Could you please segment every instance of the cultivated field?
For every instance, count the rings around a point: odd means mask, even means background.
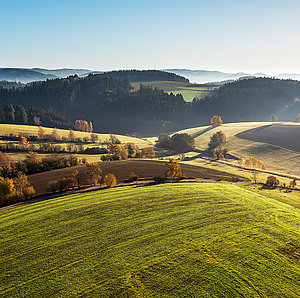
[[[262,190],[242,188],[236,185],[221,183],[201,183],[183,184],[179,183],[150,186],[135,186],[104,190],[81,194],[76,194],[37,203],[1,212],[0,217],[1,244],[0,249],[0,297],[59,297],[63,296],[108,297],[282,297],[299,297],[300,247],[299,242],[300,224],[300,209],[278,201],[275,196],[270,196]],[[300,200],[299,193],[287,193],[287,199]]]
[[[151,179],[156,176],[165,177],[165,172],[166,170],[165,163],[160,161],[144,160],[131,159],[131,160],[118,161],[102,162],[100,165],[104,175],[112,173],[116,176],[119,182],[124,180],[130,178],[130,173],[133,172],[141,178],[147,179]],[[32,175],[29,175],[29,180],[36,190],[37,194],[43,194],[47,192],[47,187],[49,182],[64,177],[71,177],[74,171],[82,166],[68,168],[55,170]],[[222,175],[222,179],[229,180],[233,177],[239,177],[240,180],[245,180],[243,177],[225,172],[225,171],[211,169],[199,166],[185,164],[181,164],[181,168],[184,175],[190,178],[219,179]]]
[[[0,124],[0,136],[12,134],[17,135],[38,135],[38,126],[21,125],[7,124]],[[119,135],[114,135],[123,143],[134,143],[142,148],[149,146],[149,142],[141,139],[127,136]],[[79,138],[90,137],[90,133],[78,131],[74,131],[75,138]],[[100,134],[96,133],[98,136],[100,143],[110,139],[110,134]],[[60,137],[68,137],[69,130],[57,129],[58,133]],[[53,128],[43,127],[46,133],[51,135]]]

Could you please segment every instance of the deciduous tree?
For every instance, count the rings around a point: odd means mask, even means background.
[[[270,121],[273,122],[278,122],[278,119],[276,115],[274,114],[270,116]]]
[[[104,182],[103,180],[104,184],[105,184],[109,187],[114,187],[112,186],[116,185],[117,181],[116,176],[110,173],[108,174],[104,177]]]
[[[74,131],[71,129],[69,129],[68,139],[71,141],[74,141],[75,137]]]
[[[166,168],[166,177],[169,179],[180,179],[182,176],[182,174],[180,166],[177,160],[170,158],[168,163],[165,164]]]
[[[211,136],[210,141],[208,145],[210,151],[212,151],[220,145],[226,142],[226,136],[222,131],[218,131]]]
[[[41,140],[42,139],[44,138],[46,133],[45,134],[45,129],[41,126],[39,126],[38,129],[38,136]]]
[[[211,119],[210,121],[213,127],[216,127],[222,125],[223,122],[221,116],[215,115],[211,118]]]
[[[278,179],[274,176],[268,176],[267,178],[266,185],[270,187],[277,187],[279,184],[280,183]]]

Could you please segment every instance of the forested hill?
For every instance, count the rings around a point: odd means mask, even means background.
[[[64,128],[66,129],[73,128],[73,125],[67,117],[60,113],[48,110],[34,108],[34,107],[29,108],[25,108],[19,105],[5,104],[0,104],[0,123],[17,124],[41,125],[51,127]]]
[[[248,121],[268,121],[271,115],[276,114],[279,120],[290,120],[295,121],[297,115],[300,111],[300,82],[296,81],[264,78],[241,80],[222,86],[210,96],[200,100],[195,100],[191,103],[186,103],[180,93],[176,95],[165,93],[161,90],[141,85],[139,90],[134,89],[128,80],[101,74],[81,78],[74,76],[63,79],[48,80],[43,82],[36,82],[21,88],[6,89],[0,87],[0,104],[10,104],[21,105],[28,108],[33,107],[52,110],[64,114],[72,120],[81,119],[93,122],[95,131],[113,133],[131,134],[135,133],[140,135],[157,134],[187,127],[209,124],[209,120],[212,115],[221,115],[225,122]]]
[[[113,78],[109,75],[90,75],[87,77],[81,78],[74,76],[64,79],[48,80],[44,82],[35,82],[22,88],[12,89],[8,89],[0,88],[0,103],[13,104],[17,104],[27,107],[33,107],[47,109],[51,109],[55,111],[62,112],[73,120],[80,119],[88,120],[93,122],[95,131],[106,132],[131,133],[138,133],[145,134],[171,130],[180,128],[182,124],[180,119],[184,118],[184,112],[186,111],[187,105],[181,95],[170,95],[159,90],[143,86],[138,90],[133,89],[128,80],[122,80],[117,78]]]
[[[118,71],[115,71],[107,72],[102,75],[107,76],[114,78],[121,79],[125,79],[132,83],[140,82],[161,81],[171,81],[189,83],[189,80],[182,76],[172,73],[163,71],[155,70],[122,70]]]
[[[271,115],[276,114],[279,120],[288,120],[295,121],[297,114],[300,113],[300,82],[292,80],[284,80],[268,78],[255,78],[235,81],[235,82],[226,84],[221,87],[212,95],[200,101],[194,100],[193,105],[193,109],[196,115],[202,116],[216,114],[221,115],[226,122],[245,121],[268,121]]]

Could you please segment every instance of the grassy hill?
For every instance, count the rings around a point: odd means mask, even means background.
[[[300,210],[290,205],[277,201],[275,196],[257,192],[254,188],[250,190],[234,185],[221,183],[204,183],[180,184],[151,186],[126,187],[73,195],[41,202],[5,211],[0,212],[1,247],[0,296],[5,297],[53,296],[144,297],[160,296],[171,297],[298,297],[299,292],[300,254],[299,231]],[[294,192],[286,195],[288,200],[300,200],[299,193]]]
[[[262,160],[269,169],[276,171],[283,172],[300,176],[300,138],[298,137],[300,132],[300,124],[292,123],[281,123],[261,122],[240,122],[236,123],[230,123],[214,128],[207,126],[189,129],[180,131],[192,134],[195,138],[196,145],[201,149],[205,150],[212,134],[220,130],[226,133],[227,141],[223,146],[224,148],[228,148],[230,152],[243,159],[252,156]]]
[[[0,124],[0,136],[5,135],[13,134],[18,135],[38,135],[38,126],[21,125],[5,124]],[[137,145],[142,148],[142,147],[146,147],[149,146],[149,142],[146,141],[138,138],[120,135],[115,135],[121,142],[122,143],[133,143]],[[75,138],[79,137],[82,138],[86,137],[90,137],[90,133],[78,131],[74,131]],[[56,129],[60,137],[68,137],[69,131],[69,130],[60,129]],[[104,141],[109,139],[110,138],[110,134],[102,134],[96,133],[96,135],[98,135],[100,141]],[[43,127],[45,129],[45,133],[47,134],[51,134],[53,130],[53,128]]]

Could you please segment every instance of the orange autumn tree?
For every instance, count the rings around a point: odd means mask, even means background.
[[[76,120],[75,123],[75,129],[79,131],[88,132],[92,133],[93,131],[93,125],[91,121],[89,122],[88,122],[84,120]]]
[[[210,121],[213,127],[215,127],[220,126],[223,122],[221,116],[215,115],[211,118],[211,119]]]
[[[0,205],[3,205],[8,203],[10,199],[17,195],[17,191],[16,190],[12,179],[0,177]]]
[[[180,179],[182,176],[182,174],[180,166],[177,160],[170,158],[168,163],[165,164],[166,168],[166,177],[169,179]]]

